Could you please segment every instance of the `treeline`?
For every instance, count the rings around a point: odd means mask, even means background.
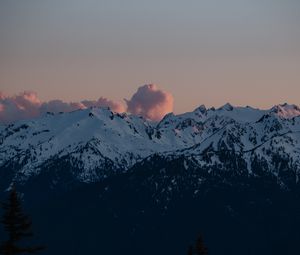
[[[0,221],[2,224],[6,233],[7,239],[5,240],[1,240],[0,249],[0,254],[8,255],[27,254],[35,254],[40,252],[44,250],[45,246],[30,245],[26,245],[29,241],[32,236],[33,238],[32,223],[30,217],[23,212],[20,195],[18,193],[14,185],[12,185],[8,198],[7,202],[2,202],[1,206],[4,212],[2,217]],[[199,235],[195,242],[195,244],[188,247],[187,255],[208,255],[208,250],[204,243],[203,239],[201,235]]]

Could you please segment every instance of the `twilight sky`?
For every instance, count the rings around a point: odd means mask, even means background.
[[[201,104],[209,106],[219,106],[227,102],[237,105],[250,105],[265,108],[284,102],[300,104],[300,0],[169,0],[37,0],[0,0],[0,91],[9,96],[28,90],[34,91],[38,94],[39,100],[46,101],[54,99],[61,99],[65,101],[100,100],[122,101],[123,98],[130,99],[141,85],[155,83],[165,91],[171,92],[174,98],[174,111],[178,113],[191,110]]]

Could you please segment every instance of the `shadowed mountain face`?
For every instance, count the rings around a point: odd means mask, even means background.
[[[237,160],[227,160],[226,164],[232,171],[214,168],[199,168],[192,163],[188,163],[184,157],[170,160],[156,156],[151,159],[136,165],[126,173],[110,177],[94,183],[74,183],[49,191],[46,184],[49,176],[40,176],[30,184],[18,188],[23,192],[27,210],[32,216],[38,241],[49,245],[45,254],[92,254],[99,251],[106,254],[186,254],[186,249],[199,233],[203,234],[211,254],[294,254],[299,251],[300,204],[299,185],[293,185],[293,189],[283,189],[274,176],[264,172],[263,167],[257,167],[258,172],[263,174],[250,177],[240,164],[236,168]]]
[[[47,244],[48,248],[45,254],[185,254],[188,247],[201,232],[211,254],[296,254],[300,251],[298,245],[300,241],[300,187],[299,183],[300,151],[300,110],[295,106],[281,105],[265,111],[248,107],[242,108],[226,105],[219,109],[207,109],[202,106],[192,112],[176,116],[169,114],[158,124],[133,116],[116,114],[106,109],[93,109],[55,115],[49,114],[43,118],[1,127],[1,157],[0,178],[1,197],[6,196],[4,191],[13,180],[22,193],[26,209],[32,216],[39,243]]]

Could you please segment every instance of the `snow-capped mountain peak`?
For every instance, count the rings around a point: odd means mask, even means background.
[[[289,119],[295,117],[300,116],[300,109],[297,105],[284,103],[285,104],[280,104],[275,106],[271,108],[271,112],[273,112],[277,114],[280,118]]]

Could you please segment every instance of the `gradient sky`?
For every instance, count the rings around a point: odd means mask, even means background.
[[[130,98],[139,86],[148,83],[156,83],[161,88],[172,93],[174,97],[175,113],[191,110],[201,104],[218,106],[228,102],[237,105],[250,105],[265,108],[275,104],[286,102],[300,104],[300,0],[154,0],[32,0],[0,0],[0,90],[7,94],[12,94],[27,90],[35,90],[43,101],[58,98],[66,101],[98,98],[102,96],[115,100]]]

